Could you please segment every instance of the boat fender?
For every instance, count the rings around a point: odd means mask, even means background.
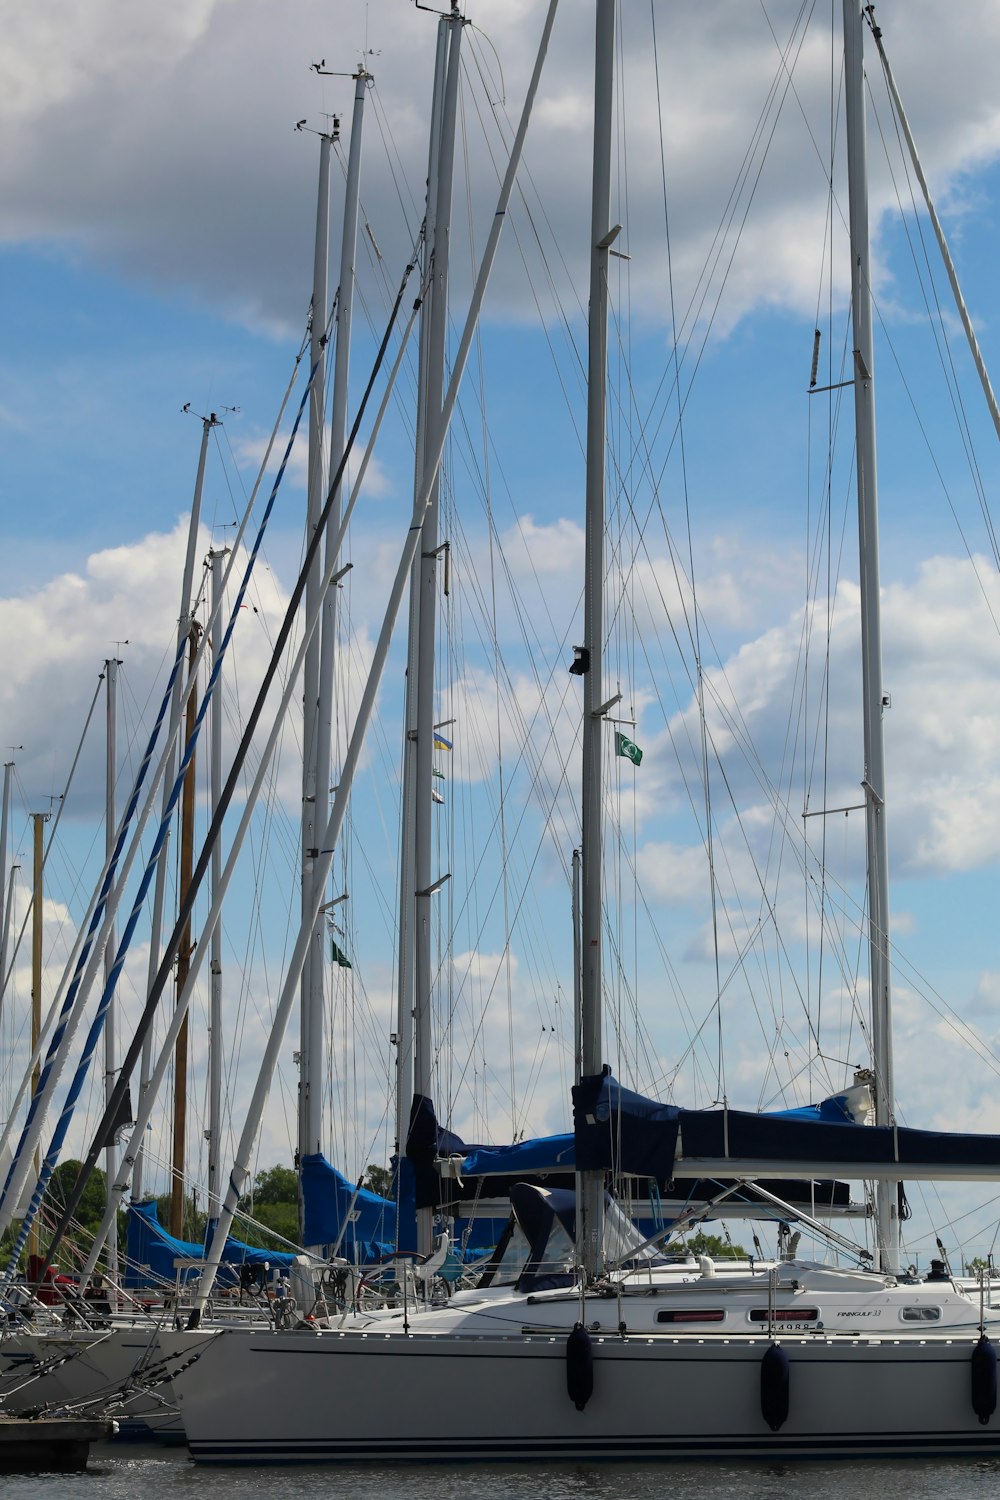
[[[582,1323],[577,1322],[568,1337],[566,1348],[566,1373],[568,1393],[578,1411],[583,1411],[593,1392],[594,1379],[592,1342],[588,1332]]]
[[[790,1376],[788,1356],[779,1345],[772,1343],[763,1356],[760,1369],[760,1398],[762,1415],[772,1432],[777,1432],[787,1419],[789,1411]]]
[[[996,1349],[984,1332],[974,1347],[971,1358],[971,1392],[972,1406],[981,1424],[986,1425],[997,1408],[997,1360]]]

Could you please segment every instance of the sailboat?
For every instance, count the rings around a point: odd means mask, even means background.
[[[583,887],[581,907],[580,1068],[574,1095],[575,1206],[570,1221],[544,1189],[512,1193],[521,1239],[503,1244],[481,1285],[438,1303],[403,1282],[402,1306],[344,1317],[336,1327],[275,1332],[190,1330],[160,1335],[161,1352],[185,1365],[174,1381],[193,1458],[206,1463],[425,1460],[776,1458],[999,1454],[996,1360],[1000,1311],[958,1285],[942,1265],[923,1278],[899,1264],[898,1179],[995,1180],[1000,1174],[1000,1138],[903,1129],[895,1122],[891,1064],[877,555],[875,516],[873,369],[864,178],[863,0],[844,0],[854,319],[854,371],[865,622],[865,711],[875,1123],[771,1118],[727,1108],[687,1112],[620,1088],[604,1064],[602,1044],[601,760],[610,707],[604,682],[602,609],[608,258],[618,232],[610,208],[615,0],[597,0],[594,177],[591,244],[585,629],[574,665],[583,683]],[[752,1192],[757,1178],[841,1176],[878,1184],[876,1248],[871,1268],[840,1267],[791,1258],[727,1272],[706,1256],[698,1265],[665,1263],[607,1208],[606,1181],[625,1174],[656,1181],[733,1178]]]

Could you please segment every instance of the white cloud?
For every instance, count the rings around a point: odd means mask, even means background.
[[[268,452],[269,438],[264,436],[242,437],[233,444],[239,466],[257,475]],[[383,499],[394,493],[394,485],[385,467],[373,454],[369,459],[364,475],[363,494],[358,498]],[[308,478],[309,458],[307,437],[303,426],[299,432],[287,461],[286,474],[290,480],[304,487]],[[273,443],[265,472],[270,479],[275,476],[286,453],[290,431],[283,431],[278,434]],[[349,494],[366,453],[366,445],[357,441],[345,471],[344,492]],[[324,476],[328,466],[324,463]]]
[[[545,575],[565,573],[569,575],[574,588],[578,588],[583,569],[585,538],[583,528],[576,522],[562,516],[551,523],[538,523],[532,514],[526,512],[503,536],[503,546],[512,565],[520,571],[525,571],[525,560],[535,574]]]
[[[350,0],[302,0],[294,22],[265,0],[188,0],[161,13],[131,16],[112,0],[92,0],[83,8],[61,3],[23,9],[6,33],[0,97],[6,143],[0,166],[8,241],[67,240],[141,278],[193,288],[207,300],[263,327],[300,326],[308,303],[308,236],[315,168],[312,137],[292,134],[295,120],[349,107],[351,80],[309,77],[308,62],[339,48],[345,71],[367,38],[380,106],[369,110],[365,210],[388,263],[401,265],[417,221],[426,170],[426,133],[435,30],[433,18],[407,6],[375,8],[363,26]],[[743,239],[729,282],[723,317],[729,324],[760,301],[811,312],[816,297],[811,257],[823,237],[830,45],[821,17],[793,52],[794,90],[788,89],[779,50],[792,38],[798,7],[786,0],[770,7],[774,37],[763,14],[734,0],[720,0],[708,14],[669,7],[658,19],[658,45],[676,293],[681,310],[700,302],[697,281],[771,83],[785,97],[776,130],[765,120],[769,154],[744,225],[741,204],[729,243]],[[930,179],[962,218],[962,172],[994,158],[1000,145],[1000,119],[990,61],[1000,34],[995,8],[983,2],[946,16],[928,0],[913,1],[901,26],[885,21],[886,41]],[[585,284],[592,24],[583,7],[568,7],[559,18],[526,157],[533,179],[524,189],[537,217],[542,202],[579,294]],[[665,317],[659,119],[648,16],[625,9],[621,23],[630,182],[627,218],[631,299],[659,320]],[[468,28],[469,83],[482,115],[517,116],[544,7],[480,0],[469,12],[489,41]],[[496,177],[477,123],[468,135],[477,213],[490,217]],[[506,307],[531,312],[510,261],[501,260],[496,290]],[[873,152],[873,223],[895,198],[889,174]],[[408,223],[404,228],[397,192],[400,164]],[[800,113],[807,115],[817,146],[811,147]],[[453,257],[460,276],[469,257]]]

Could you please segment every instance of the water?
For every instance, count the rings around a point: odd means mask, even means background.
[[[911,1463],[663,1465],[506,1465],[261,1468],[204,1469],[191,1464],[184,1450],[95,1445],[87,1473],[75,1475],[27,1475],[0,1479],[2,1500],[207,1500],[243,1500],[247,1497],[274,1496],[287,1500],[441,1500],[677,1500],[716,1500],[737,1495],[743,1500],[862,1500],[871,1496],[881,1500],[987,1500],[1000,1495],[1000,1460],[958,1462],[922,1460]]]

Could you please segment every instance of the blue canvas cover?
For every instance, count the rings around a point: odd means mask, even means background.
[[[159,1224],[156,1200],[128,1204],[125,1287],[131,1289],[154,1285],[173,1284],[176,1278],[175,1259],[200,1260],[204,1259],[204,1244],[180,1241]],[[226,1242],[218,1279],[221,1285],[237,1285],[239,1277],[234,1268],[244,1265],[255,1267],[289,1267],[295,1259],[294,1253],[272,1251],[246,1245],[231,1237]]]
[[[507,1146],[481,1147],[471,1150],[462,1163],[462,1176],[508,1176],[522,1178],[525,1174],[574,1172],[575,1144],[571,1132],[530,1140]]]
[[[319,1153],[304,1156],[300,1168],[304,1210],[304,1243],[309,1246],[333,1247],[339,1243],[338,1254],[355,1263],[371,1264],[392,1253],[395,1241],[396,1207],[393,1202],[362,1187],[355,1187]]]
[[[441,1199],[441,1185],[436,1162],[442,1156],[465,1157],[468,1153],[482,1150],[480,1146],[467,1144],[455,1133],[447,1129],[438,1122],[433,1102],[428,1096],[415,1094],[411,1106],[405,1155],[412,1169],[416,1208],[439,1207]]]
[[[830,1163],[898,1169],[902,1177],[908,1167],[995,1168],[1000,1177],[1000,1136],[928,1131],[911,1128],[858,1125],[832,1103],[825,1117],[817,1109],[770,1115],[723,1109],[694,1111],[658,1104],[620,1086],[606,1068],[603,1074],[584,1078],[573,1090],[577,1166],[651,1178],[663,1184],[684,1173],[676,1170],[679,1140],[686,1160],[727,1160],[738,1173],[740,1161],[802,1162],[803,1166]]]
[[[372,1264],[395,1254],[398,1217],[400,1250],[414,1250],[414,1175],[411,1162],[393,1163],[402,1205],[398,1214],[396,1203],[363,1188],[357,1189],[320,1154],[303,1157],[301,1173],[305,1212],[305,1244],[331,1247],[336,1244],[344,1219],[353,1214],[340,1241],[339,1254],[359,1264]],[[506,1217],[499,1220],[476,1214],[455,1216],[454,1239],[464,1261],[478,1260],[491,1252],[506,1223]]]

